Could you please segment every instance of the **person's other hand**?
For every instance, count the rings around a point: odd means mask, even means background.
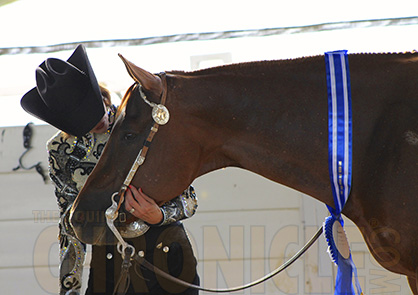
[[[128,189],[125,194],[125,207],[126,211],[138,218],[150,224],[157,224],[161,222],[163,218],[163,214],[156,202],[151,198],[142,192],[142,189],[138,189],[130,185]]]

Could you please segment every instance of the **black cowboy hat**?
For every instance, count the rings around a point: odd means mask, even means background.
[[[37,86],[25,94],[21,100],[21,106],[25,111],[38,118],[69,134],[77,136],[83,136],[95,127],[104,115],[105,111],[102,97],[99,86],[88,58],[84,45],[79,45],[67,61],[54,58],[50,58],[43,62],[36,70],[36,82]]]

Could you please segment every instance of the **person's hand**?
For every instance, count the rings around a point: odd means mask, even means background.
[[[125,207],[126,211],[138,218],[150,224],[157,224],[161,222],[163,218],[163,214],[160,209],[160,208],[154,200],[143,193],[141,189],[137,189],[130,184],[129,188],[125,194]]]

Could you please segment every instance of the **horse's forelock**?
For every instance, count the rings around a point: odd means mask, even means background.
[[[135,83],[129,87],[124,96],[122,99],[121,103],[117,109],[116,116],[116,118],[120,115],[125,108],[137,83]]]

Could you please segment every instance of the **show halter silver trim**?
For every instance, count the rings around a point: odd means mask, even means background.
[[[109,228],[113,233],[119,242],[117,248],[119,253],[124,257],[126,248],[131,248],[132,250],[132,256],[133,256],[135,252],[135,248],[127,243],[123,238],[117,229],[114,224],[114,222],[118,216],[118,214],[117,210],[118,206],[115,200],[113,198],[119,194],[117,192],[112,195],[111,199],[112,201],[112,205],[107,209],[105,213],[106,219],[107,224]]]
[[[164,125],[168,123],[170,116],[168,109],[163,105],[161,104],[157,104],[149,101],[146,96],[142,89],[141,85],[139,85],[138,89],[142,99],[151,107],[152,107],[152,117],[156,123],[160,125]]]

